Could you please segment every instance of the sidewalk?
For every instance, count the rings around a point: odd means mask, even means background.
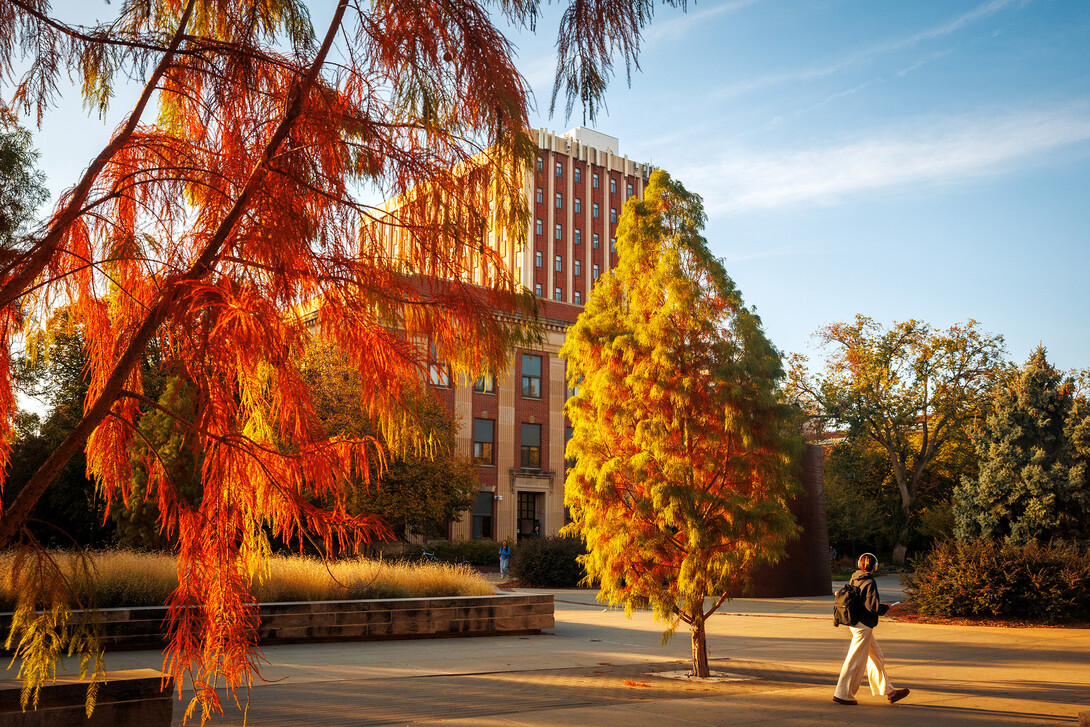
[[[894,706],[862,689],[857,707],[836,706],[830,698],[850,634],[831,625],[831,597],[803,599],[738,599],[709,621],[708,640],[713,670],[730,673],[732,681],[705,683],[665,678],[660,673],[688,668],[690,653],[688,634],[680,631],[663,647],[660,628],[645,611],[627,619],[622,611],[604,608],[589,590],[556,591],[556,627],[545,634],[530,636],[277,646],[266,649],[265,683],[252,689],[249,724],[257,726],[439,725],[464,727],[620,725],[624,727],[686,727],[720,725],[841,725],[866,726],[1043,725],[1076,724],[1079,711],[1090,711],[1090,630],[970,628],[885,621],[877,628],[893,684],[912,688],[909,698]],[[108,654],[108,668],[159,667],[161,656],[153,651]],[[878,580],[884,601],[900,600],[898,580],[889,577]],[[241,725],[241,713],[232,703],[214,725]],[[185,703],[177,703],[175,724],[180,724]]]

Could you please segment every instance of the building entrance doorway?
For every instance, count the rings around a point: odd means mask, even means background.
[[[540,521],[538,517],[538,498],[542,496],[540,493],[519,491],[517,495],[517,539],[521,540],[530,537],[535,537],[540,534]]]

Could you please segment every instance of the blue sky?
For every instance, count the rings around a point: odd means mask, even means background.
[[[771,339],[784,351],[817,354],[810,336],[818,327],[863,313],[885,323],[915,318],[943,327],[972,317],[1006,338],[1011,359],[1022,362],[1042,342],[1054,364],[1064,369],[1090,367],[1090,298],[1085,281],[1090,270],[1090,3],[1083,0],[901,1],[871,0],[689,2],[688,13],[658,5],[631,88],[616,78],[595,128],[620,138],[620,153],[661,166],[706,200],[708,243],[762,317]],[[532,122],[561,131],[582,123],[582,115],[548,117],[557,8],[553,5],[535,37],[518,35],[520,67],[533,85],[539,109]]]
[[[821,326],[863,313],[885,323],[914,317],[942,327],[971,318],[1006,338],[1011,359],[1021,362],[1042,342],[1059,368],[1090,368],[1090,299],[1084,283],[1090,268],[1090,7],[1086,0],[738,0],[691,2],[686,13],[659,4],[643,43],[642,68],[626,86],[622,66],[595,128],[619,138],[622,154],[663,167],[706,201],[708,239],[781,351],[815,354],[811,334]],[[104,142],[117,119],[89,120],[71,95],[37,135],[51,187],[71,184]],[[534,89],[537,105],[531,123],[562,132],[583,122],[578,108],[570,120],[547,114],[555,60],[553,47],[560,6],[545,4],[537,35],[515,33],[520,68]],[[67,19],[83,22],[114,17],[117,4],[60,1],[55,5]],[[313,2],[315,26],[325,27],[329,2]],[[125,91],[113,108],[125,108]]]

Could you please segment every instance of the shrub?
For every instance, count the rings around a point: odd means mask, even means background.
[[[501,543],[490,540],[459,540],[453,541],[440,540],[429,542],[423,546],[414,544],[404,547],[398,557],[404,560],[420,560],[424,550],[434,553],[439,560],[447,563],[466,564],[477,566],[498,566],[499,560],[498,551]]]
[[[939,616],[983,616],[1023,619],[1049,623],[1058,621],[1090,618],[1090,548],[1063,543],[1014,545],[1010,543],[981,539],[970,541],[947,540],[938,543],[930,553],[915,563],[915,572],[908,577],[908,591],[920,613]]]
[[[511,577],[525,586],[538,587],[569,588],[578,586],[587,574],[576,558],[587,553],[580,538],[564,537],[539,537],[521,540],[513,551],[510,566]]]

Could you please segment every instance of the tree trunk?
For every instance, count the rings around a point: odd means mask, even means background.
[[[691,624],[692,650],[693,662],[693,677],[706,678],[710,675],[708,664],[708,659],[706,641],[705,622],[703,617],[696,617]]]

